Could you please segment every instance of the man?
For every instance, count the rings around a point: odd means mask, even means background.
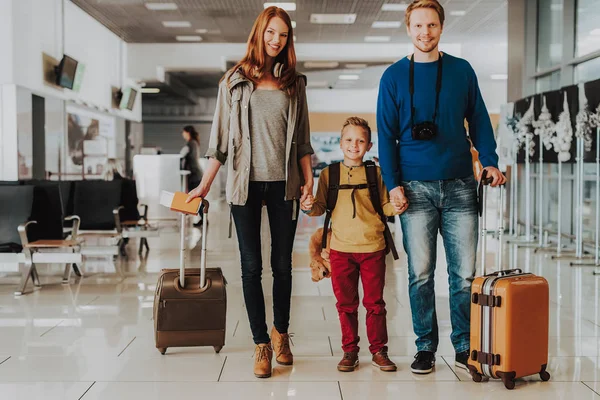
[[[384,180],[393,202],[403,205],[401,219],[404,247],[408,257],[409,291],[414,331],[416,335],[417,354],[411,368],[413,373],[426,374],[433,370],[439,338],[435,305],[434,278],[437,235],[441,234],[445,248],[450,290],[450,305],[452,329],[451,339],[456,352],[455,365],[465,369],[469,353],[470,327],[470,289],[475,270],[478,229],[476,189],[469,143],[464,126],[465,117],[468,123],[470,136],[480,155],[480,161],[493,181],[492,186],[503,184],[506,179],[497,168],[496,146],[490,119],[479,89],[475,73],[467,61],[438,51],[438,45],[444,24],[444,10],[437,0],[417,0],[408,6],[405,16],[407,31],[414,45],[414,54],[399,61],[387,69],[380,82],[377,115],[380,163]]]

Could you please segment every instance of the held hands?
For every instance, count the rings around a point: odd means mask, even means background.
[[[315,201],[314,197],[311,193],[311,195],[308,195],[304,201],[301,201],[300,206],[302,210],[306,211],[310,211],[312,208]]]
[[[506,178],[497,168],[493,167],[487,167],[480,171],[478,175],[477,180],[480,181],[483,170],[487,170],[487,178],[491,178],[493,179],[491,184],[492,188],[506,183]]]
[[[394,208],[397,214],[401,214],[406,211],[409,205],[409,202],[404,192],[404,187],[399,186],[389,191],[390,197],[390,201]]]

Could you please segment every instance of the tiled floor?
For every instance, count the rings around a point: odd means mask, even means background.
[[[166,398],[281,399],[498,399],[508,395],[514,399],[600,399],[600,277],[592,276],[592,268],[574,268],[527,249],[518,250],[517,264],[525,269],[545,276],[550,283],[551,307],[549,370],[552,375],[551,382],[542,382],[536,377],[519,380],[516,389],[508,394],[499,380],[473,384],[468,374],[453,366],[454,351],[449,339],[450,329],[447,280],[442,254],[436,274],[438,314],[441,337],[435,374],[415,377],[409,369],[415,349],[407,290],[406,257],[394,263],[389,258],[385,298],[387,303],[390,355],[400,368],[396,373],[383,373],[370,366],[367,342],[362,342],[361,367],[355,373],[339,373],[335,367],[341,355],[339,326],[330,281],[311,282],[308,267],[307,238],[322,221],[300,217],[294,260],[291,330],[294,334],[292,349],[296,357],[294,367],[275,366],[272,378],[260,381],[252,375],[253,345],[242,299],[236,239],[227,239],[228,216],[226,207],[218,203],[211,208],[208,257],[210,266],[222,267],[229,283],[228,290],[227,339],[221,354],[215,354],[212,348],[171,348],[164,357],[154,347],[152,309],[157,273],[161,268],[178,266],[178,233],[173,223],[162,223],[160,239],[150,240],[151,250],[146,260],[140,260],[136,254],[136,243],[130,243],[129,260],[114,262],[101,259],[89,259],[85,266],[86,277],[69,285],[60,285],[61,267],[40,266],[43,288],[19,298],[12,296],[18,280],[14,265],[0,265],[0,399],[85,399],[162,399]],[[264,286],[269,311],[272,306],[270,272],[264,271]],[[190,247],[195,246],[201,236],[199,230],[191,229],[189,235]],[[198,247],[191,250],[190,265],[199,262]],[[491,254],[498,248],[491,240],[488,247]],[[367,337],[362,323],[360,330],[363,340]],[[506,261],[514,265],[514,258],[507,256]],[[365,313],[362,309],[359,316],[363,322]]]

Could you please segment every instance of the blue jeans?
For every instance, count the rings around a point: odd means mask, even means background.
[[[261,216],[263,204],[267,207],[271,237],[271,267],[273,279],[273,303],[274,325],[279,333],[288,333],[292,284],[292,254],[297,222],[298,210],[294,208],[293,200],[284,201],[286,181],[266,182],[260,182],[250,181],[249,186],[248,200],[244,206],[232,206],[232,213],[237,233],[241,258],[242,280],[243,293],[254,342],[257,344],[270,342],[270,338],[267,330],[265,304],[262,285]]]
[[[439,341],[437,318],[435,306],[434,275],[436,264],[437,236],[440,231],[445,248],[450,290],[450,306],[452,330],[451,340],[457,353],[468,350],[470,339],[470,291],[475,269],[478,234],[478,221],[475,179],[471,176],[466,178],[437,181],[405,181],[401,183],[409,202],[409,207],[400,217],[403,234],[403,244],[408,257],[409,292],[414,331],[417,337],[416,344],[418,351],[427,351],[436,352]]]

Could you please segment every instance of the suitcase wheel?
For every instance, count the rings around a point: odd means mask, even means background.
[[[539,373],[541,380],[545,382],[549,380],[550,379],[550,375],[546,370],[547,366],[548,365],[544,364],[541,369],[540,373]]]
[[[167,348],[158,348],[158,350],[162,355],[166,355],[165,354],[167,350]]]
[[[468,368],[471,375],[473,381],[479,383],[480,381],[481,383],[483,378],[482,376],[477,370],[474,366],[468,365]]]
[[[504,384],[506,389],[511,390],[515,388],[515,381],[513,380],[504,380],[503,378]]]
[[[218,353],[222,350],[223,346],[213,346],[215,353]]]

